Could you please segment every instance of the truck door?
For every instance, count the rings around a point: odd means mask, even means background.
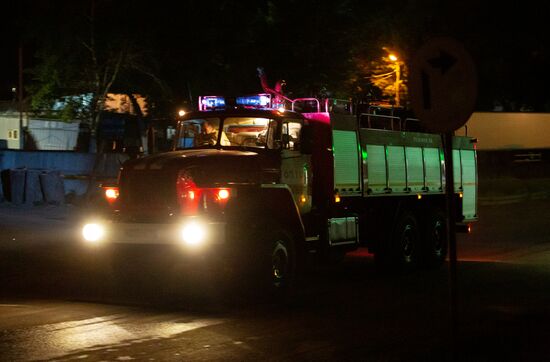
[[[301,214],[307,213],[311,210],[312,200],[311,175],[311,156],[300,153],[300,134],[302,127],[302,122],[299,120],[285,119],[282,124],[281,145],[281,183],[289,186],[291,190],[295,202],[299,209]]]

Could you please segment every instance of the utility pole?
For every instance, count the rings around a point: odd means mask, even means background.
[[[21,42],[20,42],[18,50],[18,93],[19,127],[19,149],[24,149],[24,145],[23,122],[23,48]]]
[[[396,61],[395,64],[396,68],[395,70],[396,74],[395,89],[395,98],[396,106],[399,107],[400,105],[400,94],[399,90],[400,82],[400,66],[399,61]]]
[[[397,55],[393,53],[390,53],[388,57],[389,60],[393,62],[395,66],[395,70],[396,78],[394,85],[395,93],[395,106],[399,108],[400,102],[400,94],[399,90],[400,82],[400,61]]]

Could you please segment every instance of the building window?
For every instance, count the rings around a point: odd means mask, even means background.
[[[8,130],[8,139],[13,140],[17,140],[18,138],[18,130],[14,129],[12,130]]]

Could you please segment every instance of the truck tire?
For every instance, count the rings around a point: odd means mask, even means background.
[[[420,244],[420,236],[417,219],[408,211],[404,211],[398,218],[392,233],[390,245],[390,262],[400,270],[410,270],[416,268],[419,262]]]
[[[448,245],[446,229],[446,218],[444,213],[439,209],[434,209],[429,214],[426,219],[423,229],[422,252],[422,265],[429,268],[437,268],[441,266],[446,259],[448,249]]]
[[[290,233],[283,230],[279,230],[270,238],[271,276],[271,289],[278,291],[288,291],[293,284],[296,272],[296,256],[294,239]]]
[[[261,284],[260,289],[266,291],[271,298],[280,299],[288,295],[294,285],[296,274],[296,255],[295,242],[291,233],[282,228],[278,228],[273,231],[266,230],[262,234],[265,236],[256,241],[264,244],[262,256],[259,260],[260,265],[257,265],[259,280]]]

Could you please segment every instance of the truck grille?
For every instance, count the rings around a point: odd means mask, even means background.
[[[147,221],[154,222],[168,217],[176,208],[176,177],[172,172],[168,172],[164,170],[124,170],[121,178],[120,195],[121,212],[125,218],[130,218],[136,221]]]

